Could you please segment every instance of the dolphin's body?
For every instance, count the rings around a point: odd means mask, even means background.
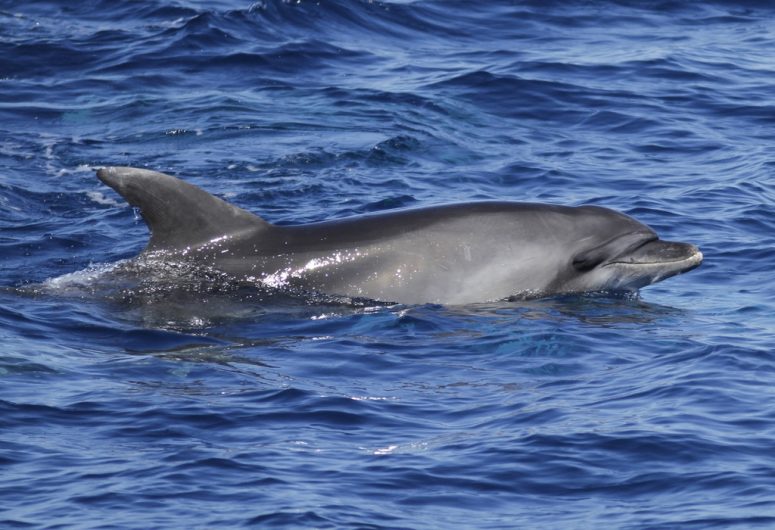
[[[419,303],[457,304],[600,291],[631,291],[699,266],[703,256],[695,245],[659,240],[654,230],[624,214],[596,206],[573,207],[511,202],[481,202],[396,211],[296,226],[276,226],[175,177],[148,170],[124,167],[100,168],[97,176],[140,210],[152,234],[144,254],[170,260],[192,260],[241,280],[273,287],[299,288],[328,294],[410,304]]]

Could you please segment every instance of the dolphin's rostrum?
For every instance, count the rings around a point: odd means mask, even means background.
[[[193,260],[243,281],[274,287],[300,288],[328,294],[410,304],[421,303],[457,304],[602,291],[631,291],[694,268],[702,262],[702,254],[694,244],[661,241],[652,229],[624,214],[597,206],[574,207],[514,202],[480,202],[395,211],[296,226],[276,226],[175,177],[148,170],[126,167],[106,167],[97,172],[98,177],[140,210],[152,234],[144,253],[169,260]]]

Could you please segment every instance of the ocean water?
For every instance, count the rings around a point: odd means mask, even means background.
[[[472,528],[775,528],[775,11],[768,2],[504,1],[194,1],[0,1],[0,528]],[[175,174],[278,224],[304,223],[390,209],[485,199],[604,205],[628,213],[670,239],[696,243],[706,256],[701,268],[642,290],[638,297],[582,296],[464,306],[348,304],[227,290],[214,278],[181,288],[150,285],[130,291],[100,281],[115,262],[137,255],[148,239],[141,217],[93,176],[100,165],[133,165]]]

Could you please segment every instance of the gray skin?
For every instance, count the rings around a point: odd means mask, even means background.
[[[98,170],[98,177],[140,210],[152,234],[143,256],[168,260],[191,260],[223,272],[239,280],[274,287],[307,289],[327,294],[410,304],[425,303],[457,304],[602,291],[632,291],[699,266],[703,256],[695,245],[659,240],[654,230],[624,214],[597,206],[572,207],[514,202],[481,202],[396,211],[296,226],[275,226],[180,179],[154,171],[125,167],[109,167]]]

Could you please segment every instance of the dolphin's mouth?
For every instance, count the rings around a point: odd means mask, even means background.
[[[704,256],[697,246],[688,243],[664,241],[657,239],[651,239],[633,249],[629,249],[624,253],[609,261],[605,266],[613,266],[654,267],[663,268],[672,275],[690,270],[700,265]]]

